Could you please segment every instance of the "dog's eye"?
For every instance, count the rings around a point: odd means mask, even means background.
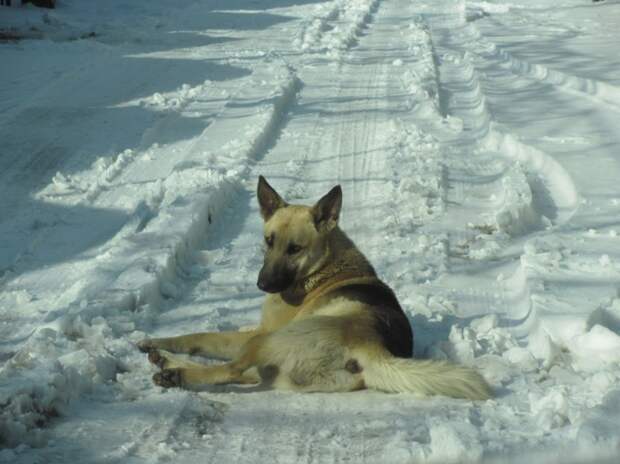
[[[290,255],[296,254],[302,250],[302,248],[300,245],[294,244],[289,244],[288,248],[287,249],[287,253]]]
[[[275,237],[274,238],[274,234],[272,234],[270,235],[265,237],[265,241],[266,245],[270,248],[273,246]]]

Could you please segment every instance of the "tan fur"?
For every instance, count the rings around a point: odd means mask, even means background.
[[[378,279],[371,264],[337,225],[342,199],[340,187],[335,187],[314,206],[288,205],[261,176],[258,188],[258,197],[264,221],[265,261],[259,275],[258,286],[268,292],[263,305],[261,323],[257,329],[245,332],[201,333],[176,337],[144,340],[138,346],[149,353],[149,360],[162,369],[154,378],[155,383],[166,387],[177,386],[192,388],[206,384],[262,382],[275,388],[308,391],[336,392],[370,388],[391,392],[409,392],[424,396],[436,394],[473,399],[485,399],[491,396],[490,388],[479,374],[469,368],[436,361],[416,361],[411,359],[413,340],[409,323],[392,291]],[[207,366],[179,358],[172,353],[185,353],[230,359],[228,363]]]

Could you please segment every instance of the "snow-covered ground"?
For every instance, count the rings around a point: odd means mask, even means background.
[[[57,10],[0,6],[0,463],[116,462],[279,462],[284,463],[617,462],[620,450],[620,2],[580,0],[184,0],[59,0]],[[155,370],[133,344],[145,337],[234,329],[258,323],[262,295],[254,285],[261,260],[261,225],[253,190],[261,173],[290,201],[310,204],[338,182],[344,189],[343,226],[396,292],[413,325],[418,357],[447,358],[478,367],[495,389],[496,397],[483,403],[367,391],[345,394],[295,394],[229,386],[194,392],[161,389],[150,382]]]

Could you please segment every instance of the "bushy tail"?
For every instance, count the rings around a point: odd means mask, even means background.
[[[441,395],[456,398],[462,398],[474,400],[483,400],[492,397],[491,388],[480,374],[470,368],[442,361],[426,360],[417,360],[387,356],[380,357],[362,362],[365,385],[369,388],[389,392],[411,392],[422,396]]]

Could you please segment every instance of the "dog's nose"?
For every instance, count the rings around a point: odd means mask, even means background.
[[[275,293],[279,292],[283,290],[287,287],[283,282],[279,281],[275,281],[264,279],[259,278],[257,282],[258,288],[263,291],[269,293]]]
[[[263,267],[259,273],[257,284],[259,289],[268,293],[277,293],[283,291],[291,285],[294,279],[294,275],[290,272],[276,272],[274,273],[272,269]]]
[[[267,290],[267,286],[263,280],[261,279],[260,278],[257,282],[257,285],[260,290],[265,291]]]

